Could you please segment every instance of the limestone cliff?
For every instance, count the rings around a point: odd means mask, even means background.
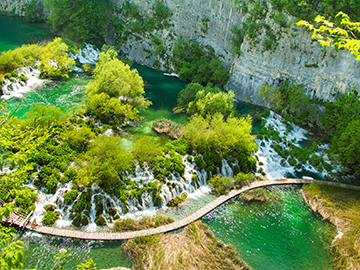
[[[278,45],[270,50],[265,50],[261,43],[253,44],[250,39],[245,38],[241,46],[242,55],[236,56],[230,52],[234,49],[231,40],[233,34],[230,30],[235,26],[240,26],[246,19],[248,15],[241,12],[234,0],[200,0],[196,1],[190,0],[165,0],[164,3],[174,12],[171,20],[173,27],[169,30],[165,30],[160,33],[152,33],[162,36],[167,51],[170,56],[174,39],[168,38],[170,32],[175,36],[187,36],[198,41],[204,45],[210,45],[223,60],[227,67],[232,67],[232,74],[226,88],[235,92],[237,99],[263,106],[268,105],[258,96],[257,89],[265,82],[275,84],[283,80],[294,80],[299,84],[303,84],[308,90],[308,94],[323,100],[332,100],[337,92],[347,92],[352,85],[360,86],[360,79],[358,75],[360,70],[360,61],[356,61],[355,57],[346,52],[330,48],[323,48],[303,29],[294,25],[282,32],[282,37],[277,41]],[[155,55],[150,56],[145,52],[153,49],[149,38],[138,40],[134,39],[129,40],[119,48],[135,61],[148,66],[153,66],[154,61],[159,58]],[[151,13],[150,9],[154,1],[131,0],[145,12]],[[268,16],[267,21],[274,29],[279,28]],[[208,19],[205,32],[203,22],[204,17]],[[117,0],[117,4],[122,5],[125,0]],[[164,64],[163,69],[172,68]],[[111,43],[111,35],[107,40]]]
[[[106,42],[116,46],[126,55],[138,63],[153,67],[156,62],[160,62],[156,67],[165,71],[171,71],[172,66],[169,60],[174,43],[177,37],[182,36],[197,40],[203,45],[208,45],[214,48],[216,54],[220,56],[227,67],[231,67],[232,74],[225,89],[234,91],[237,99],[263,106],[268,106],[258,95],[257,90],[264,82],[275,84],[283,80],[294,80],[299,84],[303,84],[308,90],[308,95],[314,95],[320,99],[332,101],[337,92],[347,92],[352,85],[360,87],[360,61],[355,61],[355,57],[344,51],[338,51],[334,49],[321,47],[317,42],[313,41],[309,33],[293,24],[291,28],[283,29],[275,47],[269,50],[265,50],[261,42],[254,42],[245,38],[241,45],[242,55],[236,56],[230,52],[234,49],[231,40],[233,34],[231,30],[234,26],[239,27],[246,19],[248,15],[240,11],[234,0],[164,0],[164,4],[170,8],[173,13],[171,19],[172,27],[159,31],[155,31],[145,36],[128,38],[126,42],[119,45],[115,38],[117,34],[110,30],[105,38]],[[0,0],[0,10],[4,10],[18,14],[23,15],[23,5],[30,0],[11,1],[7,0]],[[150,15],[154,0],[129,0],[139,6],[143,13]],[[156,54],[154,44],[150,41],[153,35],[160,37],[167,53],[161,57]],[[267,16],[266,23],[274,29],[280,28]],[[126,0],[114,0],[115,4],[122,5]],[[261,34],[264,39],[266,34]]]

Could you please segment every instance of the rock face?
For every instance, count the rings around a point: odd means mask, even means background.
[[[171,57],[171,52],[176,38],[180,36],[198,40],[200,44],[213,47],[217,55],[223,60],[226,67],[231,67],[231,78],[226,86],[226,90],[233,90],[237,99],[263,106],[270,106],[258,96],[257,90],[262,84],[267,83],[274,85],[284,80],[293,80],[298,84],[304,85],[308,90],[307,94],[323,100],[333,100],[335,95],[339,92],[346,92],[354,85],[360,88],[360,61],[356,61],[355,57],[344,51],[338,51],[332,48],[323,48],[317,42],[312,40],[311,35],[301,28],[294,25],[282,31],[276,47],[270,50],[265,50],[261,42],[255,43],[245,37],[241,47],[242,55],[236,56],[230,52],[234,49],[231,40],[234,36],[231,30],[234,27],[239,27],[246,19],[248,15],[241,12],[234,0],[164,0],[163,3],[170,8],[173,13],[171,20],[173,26],[168,29],[153,32],[140,38],[130,38],[119,46],[115,39],[116,33],[109,32],[105,39],[107,43],[117,46],[126,56],[139,63],[144,65],[161,69],[168,72],[172,69],[171,61],[164,61]],[[23,15],[23,5],[30,0],[13,1],[9,0],[0,0],[0,10],[4,10],[18,14]],[[151,0],[129,0],[134,4],[138,5],[144,14],[150,15],[155,1]],[[160,38],[165,48],[165,57],[160,57],[154,53],[156,49],[151,40],[154,35]],[[280,29],[267,14],[266,23],[273,29]],[[113,0],[118,5],[123,5],[126,0]],[[153,65],[156,61],[161,62],[160,66]],[[261,34],[260,39],[265,40],[265,34]]]

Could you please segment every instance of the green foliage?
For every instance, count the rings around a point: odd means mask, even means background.
[[[195,40],[183,39],[177,39],[174,47],[172,60],[174,65],[175,70],[179,75],[180,79],[185,81],[197,83],[204,85],[210,83],[221,88],[226,84],[230,76],[229,71],[224,68],[222,61],[218,58],[216,56],[213,48],[201,45]]]
[[[271,3],[275,9],[281,12],[285,11],[295,17],[299,19],[312,20],[319,14],[326,17],[331,17],[341,11],[342,11],[348,14],[355,20],[360,20],[359,14],[357,11],[360,7],[360,1],[358,0],[351,1],[343,0],[320,0],[322,1],[314,0],[309,0],[305,1],[301,0],[271,0]]]
[[[64,197],[65,203],[69,204],[74,201],[77,197],[78,195],[78,191],[73,189],[74,190],[67,191],[64,195]]]
[[[340,27],[337,25],[327,20],[326,21],[324,16],[317,16],[315,19],[315,23],[322,25],[318,28],[314,27],[315,26],[305,21],[299,21],[297,25],[304,26],[311,31],[313,31],[312,37],[317,40],[322,46],[335,47],[339,49],[345,49],[355,55],[357,60],[360,60],[360,56],[359,52],[360,46],[360,41],[357,36],[360,32],[360,26],[358,22],[352,22],[347,14],[340,12],[334,18],[341,17]],[[360,6],[360,0],[359,2],[359,8]]]
[[[64,119],[64,115],[60,108],[57,107],[47,106],[41,104],[37,104],[37,105],[32,106],[29,110],[25,115],[26,119],[25,125],[34,128],[40,127],[41,128],[49,128],[52,126],[59,126]]]
[[[47,211],[44,216],[42,220],[43,225],[50,225],[54,224],[57,219],[58,219],[60,214],[59,212],[51,211]]]
[[[72,70],[75,65],[75,61],[70,58],[68,52],[68,46],[63,42],[61,38],[55,38],[52,42],[48,43],[43,49],[40,57],[40,61],[39,70],[42,72],[41,77],[44,78],[55,78],[53,79],[69,78],[68,73]]]
[[[233,151],[238,152],[244,152],[249,154],[257,149],[257,145],[254,141],[254,136],[251,136],[251,117],[243,118],[229,118],[225,121],[221,113],[217,113],[211,117],[204,118],[200,116],[193,116],[191,119],[189,124],[184,128],[183,133],[184,138],[191,144],[194,149],[202,150],[209,149],[215,150],[224,155]]]
[[[359,144],[360,134],[360,119],[358,118],[350,122],[347,126],[345,130],[341,135],[337,144],[337,152],[339,153],[339,157],[342,164],[349,168],[357,177],[360,176],[360,148]]]
[[[86,92],[87,96],[86,109],[88,114],[94,115],[104,121],[112,121],[116,124],[123,124],[129,121],[139,121],[138,109],[144,109],[152,103],[144,98],[144,84],[143,80],[139,75],[137,70],[130,70],[130,66],[126,65],[116,58],[117,54],[114,49],[109,49],[104,52],[101,52],[99,56],[99,60],[94,71],[94,79],[88,84]]]
[[[151,37],[154,31],[157,30],[157,31],[169,28],[171,26],[170,21],[171,15],[172,17],[172,12],[169,7],[166,6],[162,0],[156,0],[150,10],[150,13],[142,11],[139,6],[134,3],[132,3],[128,0],[126,0],[121,7],[117,8],[121,18],[114,21],[114,30],[117,34],[118,43],[122,44],[127,41],[128,37],[132,36],[136,39],[140,39],[140,36]],[[153,44],[158,46],[161,44]]]
[[[5,227],[0,224],[0,244],[1,248],[0,255],[0,269],[8,270],[21,268],[24,257],[24,251],[23,242],[19,240],[15,240],[17,237],[14,228],[9,228]],[[6,204],[0,208],[0,220],[7,219],[13,211],[13,206],[10,204]]]
[[[84,41],[91,41],[95,43],[103,43],[103,36],[106,32],[106,28],[108,25],[108,19],[113,9],[113,5],[110,0],[79,0],[75,1],[67,0],[45,0],[45,6],[50,12],[49,20],[54,30],[60,33],[64,36],[73,40]]]
[[[145,136],[141,137],[135,141],[133,148],[132,153],[137,160],[138,160],[140,165],[144,163],[145,162],[149,164],[150,165],[154,165],[156,157],[160,154],[162,149],[161,148],[160,143],[156,140],[152,138]]]
[[[217,113],[222,113],[224,117],[228,117],[235,113],[234,105],[233,104],[234,93],[231,91],[228,93],[220,92],[216,93],[210,92],[206,92],[206,90],[202,90],[197,93],[194,101],[189,103],[187,111],[188,115],[193,115],[198,114],[204,117],[213,115]]]
[[[71,148],[79,152],[85,152],[91,140],[95,138],[95,134],[93,133],[91,129],[85,126],[83,126],[78,129],[76,128],[66,133],[65,136],[66,140]]]
[[[267,1],[253,0],[255,1],[242,2],[244,1],[236,1],[237,4],[239,4],[239,9],[244,13],[248,13],[246,20],[242,23],[240,27],[233,27],[231,30],[234,35],[231,39],[232,44],[234,48],[232,52],[236,55],[242,55],[241,46],[245,38],[249,39],[252,46],[255,46],[259,44],[262,44],[265,51],[274,49],[277,45],[277,41],[282,33],[274,29],[264,20],[268,17],[269,9]],[[280,27],[286,27],[287,23],[286,16],[280,15],[271,14],[270,17],[272,17],[274,21],[280,25]],[[262,36],[265,34],[265,37]]]
[[[187,193],[183,192],[185,193],[183,193],[179,196],[171,200],[166,203],[166,206],[171,207],[176,207],[187,199]]]
[[[83,157],[76,161],[77,165],[79,168],[77,182],[83,185],[88,186],[95,182],[103,187],[110,187],[119,181],[119,174],[124,171],[132,169],[134,165],[133,162],[133,156],[125,150],[123,148],[121,144],[121,140],[116,137],[103,135],[94,139],[90,144],[88,150]]]
[[[25,6],[25,20],[29,22],[43,22],[45,19],[44,8],[41,2],[36,0],[32,0],[27,4]]]
[[[241,172],[234,176],[234,185],[241,188],[242,187],[248,183],[254,180],[254,174],[250,172],[249,173],[245,173]]]
[[[144,217],[139,220],[125,219],[121,219],[115,222],[114,225],[113,229],[117,232],[135,231],[147,229],[152,228],[156,228],[160,226],[172,223],[174,220],[170,217],[164,216],[159,214],[153,217]]]
[[[77,266],[77,270],[97,270],[96,263],[91,259],[85,262],[86,263],[82,263],[78,265]]]
[[[24,187],[17,192],[15,200],[15,206],[19,207],[18,211],[19,211],[23,213],[27,213],[31,211],[35,210],[35,203],[37,196],[33,189],[26,187]]]
[[[272,105],[273,109],[279,112],[284,115],[288,114],[292,117],[291,121],[298,125],[310,128],[314,127],[319,118],[319,116],[316,108],[317,106],[316,101],[306,95],[305,94],[306,90],[303,86],[299,86],[291,82],[283,82],[277,87],[272,87],[266,84],[259,88],[259,96],[268,100]]]
[[[234,93],[231,91],[228,93],[221,92],[217,86],[213,87],[210,82],[205,88],[198,83],[189,83],[187,87],[179,92],[177,100],[178,106],[172,110],[177,113],[180,112],[187,112],[188,115],[198,114],[204,117],[208,115],[212,115],[218,112],[223,114],[225,118],[235,113],[235,111],[232,99],[234,98]]]
[[[212,177],[208,182],[209,187],[218,195],[221,195],[226,193],[235,187],[233,183],[232,178],[228,177],[223,177],[219,175],[216,175]]]
[[[0,70],[9,72],[17,68],[19,68],[25,66],[34,66],[36,61],[38,60],[40,56],[42,51],[42,47],[40,45],[36,44],[31,44],[33,45],[22,45],[21,47],[1,53],[0,58]],[[9,77],[3,76],[8,79],[11,77]]]

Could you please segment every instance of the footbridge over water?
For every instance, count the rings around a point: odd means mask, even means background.
[[[25,226],[28,229],[40,233],[56,236],[72,238],[95,240],[125,240],[140,236],[146,236],[169,232],[182,228],[199,219],[217,207],[230,199],[235,197],[244,192],[255,188],[275,185],[296,184],[305,184],[316,183],[351,189],[360,190],[360,186],[356,186],[335,182],[318,180],[302,179],[278,179],[276,180],[256,181],[240,189],[233,190],[226,194],[221,196],[187,217],[169,224],[155,228],[138,231],[117,233],[107,233],[87,232],[74,230],[60,229],[54,227],[40,226],[35,226],[31,223]]]

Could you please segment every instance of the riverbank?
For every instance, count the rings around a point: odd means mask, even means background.
[[[136,265],[135,269],[170,269],[174,270],[179,269],[228,269],[245,269],[250,269],[242,259],[239,254],[232,245],[227,245],[216,239],[208,226],[199,221],[197,221],[184,228],[182,232],[175,234],[163,234],[151,236],[134,238],[126,242],[123,246],[126,252],[128,252],[133,259]]]
[[[360,210],[360,191],[330,186],[326,186],[322,184],[314,184],[306,185],[302,190],[303,196],[308,204],[313,210],[321,215],[323,219],[328,221],[335,225],[339,233],[331,245],[332,251],[335,257],[335,261],[334,266],[338,269],[360,269],[360,263],[359,259],[360,255],[360,218],[359,214]]]

